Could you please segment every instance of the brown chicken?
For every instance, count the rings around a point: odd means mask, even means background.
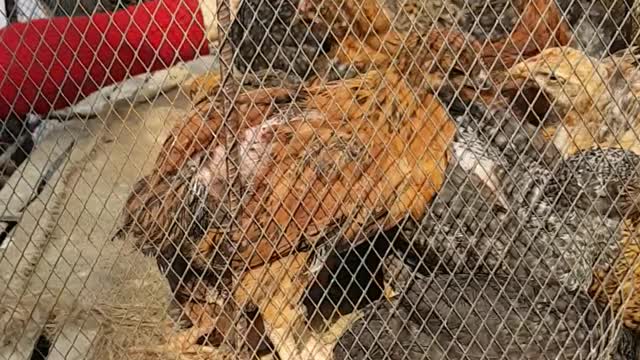
[[[640,104],[636,98],[640,93],[640,74],[634,53],[624,51],[599,62],[578,50],[567,48],[554,48],[545,51],[539,55],[513,67],[510,72],[514,77],[534,79],[540,87],[542,94],[531,94],[530,98],[543,97],[554,105],[550,109],[538,108],[543,111],[537,115],[543,122],[544,135],[556,144],[566,157],[579,151],[594,148],[624,148],[640,155]],[[616,309],[623,308],[625,324],[634,329],[640,329],[640,258],[640,244],[638,240],[638,223],[631,221],[623,223],[621,245],[624,254],[607,271],[597,270],[591,288],[591,293],[606,303],[611,302]],[[546,111],[553,112],[552,116],[547,116]]]
[[[504,36],[490,36],[481,31],[485,36],[476,36],[482,43],[474,49],[482,62],[488,69],[496,70],[511,66],[520,58],[527,58],[536,54],[548,47],[566,45],[571,41],[571,33],[566,23],[562,20],[561,13],[554,0],[540,0],[528,1],[522,0],[515,3],[519,20],[515,24],[510,34],[505,31]],[[388,14],[379,2],[375,1],[366,2],[364,7],[360,8],[360,2],[327,0],[320,3],[316,9],[317,0],[300,0],[298,5],[304,17],[316,19],[316,14],[320,14],[326,23],[344,25],[333,27],[337,39],[343,39],[335,56],[342,63],[353,63],[357,59],[356,67],[360,70],[371,64],[380,66],[377,61],[386,61],[387,56],[374,56],[385,51],[379,47],[384,34],[394,28],[394,23],[389,20]],[[462,30],[476,34],[472,25],[482,8],[474,8],[462,14]],[[371,24],[365,27],[349,26],[345,18],[353,18],[357,16],[364,16],[369,19]]]
[[[275,301],[273,295],[264,296],[254,291],[238,292],[266,285],[259,275],[255,280],[253,273],[277,265],[276,260],[291,261],[287,256],[298,250],[321,249],[332,246],[339,250],[355,246],[379,230],[389,228],[407,216],[420,218],[443,181],[450,145],[455,133],[455,125],[434,93],[448,78],[473,79],[480,77],[479,68],[473,66],[474,55],[460,34],[435,31],[424,37],[386,33],[383,41],[371,40],[372,45],[385,50],[395,65],[342,81],[305,89],[269,88],[244,92],[235,100],[233,115],[242,121],[239,137],[241,190],[244,196],[234,195],[232,204],[221,202],[228,189],[223,139],[219,136],[223,119],[215,109],[206,115],[207,105],[201,104],[167,141],[153,173],[140,181],[127,201],[122,231],[135,235],[142,250],[165,264],[177,257],[187,259],[190,276],[178,278],[176,293],[184,293],[190,307],[212,306],[206,313],[211,315],[219,305],[234,315],[240,310],[257,305],[272,331],[279,326],[278,314],[264,309],[264,300]],[[206,321],[192,318],[197,336],[216,327],[226,336],[234,321]],[[354,16],[361,29],[365,29],[365,22],[375,18],[365,12],[365,16]],[[284,301],[296,302],[301,292],[288,289]],[[285,286],[279,279],[273,287]]]
[[[616,1],[605,4],[588,0],[488,0],[469,2],[462,0],[379,0],[379,6],[391,19],[392,28],[401,32],[417,31],[421,33],[428,32],[435,23],[448,27],[457,27],[477,40],[485,43],[483,61],[489,68],[498,69],[512,65],[519,57],[526,58],[549,46],[569,45],[587,51],[590,55],[601,57],[611,51],[620,50],[632,41],[631,22],[628,15],[631,1]],[[388,58],[362,42],[359,36],[346,36],[348,23],[338,12],[330,14],[339,24],[332,23],[333,31],[342,39],[339,44],[327,31],[327,26],[318,22],[314,12],[306,15],[306,23],[295,11],[297,0],[252,1],[243,4],[232,26],[231,41],[238,47],[234,62],[244,82],[251,81],[253,85],[279,86],[281,82],[297,84],[302,78],[313,82],[348,77]]]
[[[363,11],[359,11],[354,7],[347,5],[340,12],[327,10],[333,14],[339,14],[344,17],[340,18],[337,24],[345,24],[347,18],[357,18],[356,25],[350,29],[343,27],[336,26],[338,35],[342,36],[342,44],[337,55],[354,64],[360,71],[364,71],[372,65],[379,69],[386,69],[394,56],[394,51],[402,47],[403,41],[407,41],[408,46],[415,46],[412,42],[419,43],[416,36],[405,38],[391,31],[391,26],[388,18],[381,16],[378,5],[374,2],[364,2]],[[181,151],[191,147],[194,143],[192,138],[200,124],[197,123],[198,119],[193,119],[197,122],[189,126],[185,126],[177,136],[176,140],[185,142],[173,148],[173,155],[169,156],[167,164],[171,169],[180,168],[193,152],[193,150]],[[207,78],[200,79],[194,88],[194,94],[203,88],[211,90],[202,92],[200,94],[215,94],[215,85],[219,82],[216,74]],[[263,106],[268,107],[272,105],[271,94],[258,91],[264,100]],[[348,103],[353,95],[345,92],[340,102]],[[257,118],[262,119],[263,109],[245,110],[257,114]],[[259,265],[267,254],[261,254],[256,265]],[[429,51],[438,50],[425,48],[426,56],[432,56]],[[311,8],[308,3],[302,5],[309,7],[304,9],[307,13]],[[198,139],[195,143],[202,142],[206,143],[206,139]],[[464,66],[459,69],[463,71],[472,66]],[[370,27],[374,29],[373,35],[369,31]],[[202,87],[202,82],[209,82]],[[285,98],[290,95],[287,91]],[[215,123],[214,128],[220,125]],[[447,70],[445,65],[442,70]]]
[[[380,0],[380,10],[392,19],[390,27],[401,32],[416,31],[422,33],[427,32],[434,26],[434,22],[445,27],[455,28],[471,36],[482,44],[480,52],[482,61],[488,66],[494,65],[499,68],[512,66],[516,61],[530,57],[549,47],[569,45],[599,58],[625,48],[632,42],[631,25],[629,14],[631,1],[618,1],[607,5],[589,0],[489,0],[471,2],[464,0]],[[326,7],[324,20],[328,22],[337,17],[335,6],[322,5]],[[310,0],[301,0],[299,7],[308,12]],[[312,12],[307,18],[314,18],[316,12]]]
[[[439,13],[438,22],[449,28],[456,27],[483,43],[474,49],[486,68],[496,71],[510,66],[519,59],[535,55],[547,47],[566,45],[573,40],[567,23],[562,21],[561,12],[554,0],[521,0],[511,1],[501,0],[479,1],[466,6],[460,1],[425,2],[412,0],[401,2],[376,0],[367,2],[360,13],[360,1],[340,1],[339,7],[330,0],[325,1],[316,9],[316,1],[307,0],[297,1],[300,12],[297,16],[291,12],[289,0],[281,0],[285,13],[274,14],[272,7],[281,3],[246,3],[241,10],[246,16],[239,15],[234,24],[234,29],[249,29],[247,34],[241,31],[232,32],[233,42],[247,44],[249,50],[240,48],[235,60],[243,81],[255,85],[299,84],[300,78],[306,79],[307,85],[320,83],[327,80],[352,77],[358,73],[364,73],[373,66],[384,69],[391,59],[387,50],[380,48],[383,35],[391,30],[405,33],[416,30],[420,33],[431,31],[433,17]],[[296,50],[295,42],[280,40],[289,37],[289,31],[300,32],[305,30],[304,20],[313,26],[307,25],[308,36],[298,42],[301,48]],[[348,20],[358,16],[364,16],[363,21],[353,23]],[[213,95],[212,89],[204,87],[203,93]],[[203,80],[195,84],[203,85],[216,82]],[[319,30],[331,23],[330,36],[327,30]],[[278,55],[270,55],[276,48],[280,49]],[[259,22],[255,18],[255,12],[261,14]],[[323,21],[319,21],[316,13],[321,13]],[[274,47],[274,42],[282,42],[281,46]],[[274,58],[273,62],[260,60]],[[207,75],[215,78],[218,74],[209,74]],[[317,40],[329,36],[322,42]],[[251,64],[251,69],[247,70],[247,64]],[[440,7],[447,8],[440,13]]]
[[[620,147],[640,153],[640,141],[637,134],[640,129],[640,102],[636,99],[640,92],[640,73],[637,62],[637,55],[630,51],[622,51],[600,61],[595,60],[579,50],[564,47],[549,49],[537,56],[516,65],[510,69],[510,75],[517,79],[532,79],[538,84],[548,100],[552,100],[554,113],[550,120],[545,114],[540,114],[540,118],[545,118],[546,135],[564,154],[571,154],[582,149],[589,149],[594,146],[611,147]]]
[[[384,5],[393,19],[394,28],[404,31],[428,31],[433,25],[434,21],[441,25],[449,27],[457,26],[464,32],[470,34],[479,41],[489,41],[494,42],[508,38],[518,21],[523,8],[527,5],[527,1],[517,0],[482,0],[478,1],[458,0],[384,0]],[[572,38],[569,45],[599,58],[627,47],[632,43],[632,19],[629,15],[633,0],[616,1],[570,0],[555,0],[549,4],[560,9],[562,16],[572,32]],[[544,8],[538,7],[542,15]],[[531,26],[538,23],[530,22]],[[533,22],[539,20],[532,18]],[[542,16],[541,21],[546,20]]]

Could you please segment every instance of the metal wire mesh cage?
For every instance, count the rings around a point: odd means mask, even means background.
[[[0,187],[0,359],[640,359],[640,244],[636,230],[640,222],[640,69],[636,46],[636,6],[632,0],[153,0],[126,3],[85,0],[39,1],[53,18],[0,29],[8,56],[0,55],[0,109]]]

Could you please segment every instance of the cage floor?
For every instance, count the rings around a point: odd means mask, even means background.
[[[49,359],[123,359],[128,346],[160,340],[168,289],[153,263],[137,254],[126,241],[109,241],[125,197],[140,173],[147,170],[159,146],[175,121],[188,110],[189,101],[180,91],[174,91],[150,104],[136,105],[122,104],[100,117],[83,122],[74,120],[54,128],[33,153],[29,162],[23,166],[0,193],[0,203],[14,215],[32,192],[39,176],[74,139],[75,144],[61,168],[53,177],[39,198],[26,209],[15,232],[7,239],[0,261],[0,292],[4,295],[0,303],[0,325],[4,330],[0,359],[27,359],[43,329],[52,343]]]

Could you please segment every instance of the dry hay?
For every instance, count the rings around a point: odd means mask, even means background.
[[[126,273],[122,274],[121,284],[111,296],[95,304],[94,315],[99,318],[100,324],[93,350],[93,359],[109,360],[124,359],[164,359],[158,354],[133,353],[129,350],[135,347],[146,346],[163,343],[165,335],[163,329],[167,328],[171,323],[167,315],[167,309],[170,293],[165,280],[158,271],[154,262],[137,254],[130,254],[128,258],[135,261],[138,265],[129,269]]]
[[[131,353],[129,348],[163,343],[164,336],[163,330],[172,324],[166,315],[167,300],[170,296],[166,282],[158,272],[155,263],[135,253],[119,257],[125,266],[117,266],[112,269],[113,282],[121,284],[113,292],[90,303],[77,303],[73,306],[58,307],[47,323],[45,333],[52,343],[60,340],[63,335],[63,328],[71,326],[82,327],[95,333],[92,340],[90,353],[86,358],[99,360],[133,359],[173,359],[174,357],[161,357],[157,354]]]

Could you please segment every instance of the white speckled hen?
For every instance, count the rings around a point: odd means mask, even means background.
[[[622,149],[598,149],[580,152],[563,162],[550,162],[535,155],[540,146],[559,154],[551,144],[539,143],[530,151],[496,131],[496,136],[508,143],[505,151],[487,143],[482,134],[474,129],[476,123],[486,124],[487,120],[505,122],[518,126],[521,122],[505,111],[485,108],[478,103],[465,105],[459,102],[459,106],[451,108],[460,126],[458,137],[454,145],[456,155],[448,173],[448,179],[434,200],[426,216],[419,222],[409,221],[402,228],[405,238],[417,254],[430,259],[434,257],[441,260],[432,270],[469,273],[480,271],[492,271],[525,279],[532,275],[544,281],[550,278],[563,284],[571,291],[588,290],[594,270],[611,265],[620,254],[620,242],[624,221],[638,221],[636,204],[639,193],[640,177],[637,173],[640,156]],[[539,134],[533,140],[541,139]]]

